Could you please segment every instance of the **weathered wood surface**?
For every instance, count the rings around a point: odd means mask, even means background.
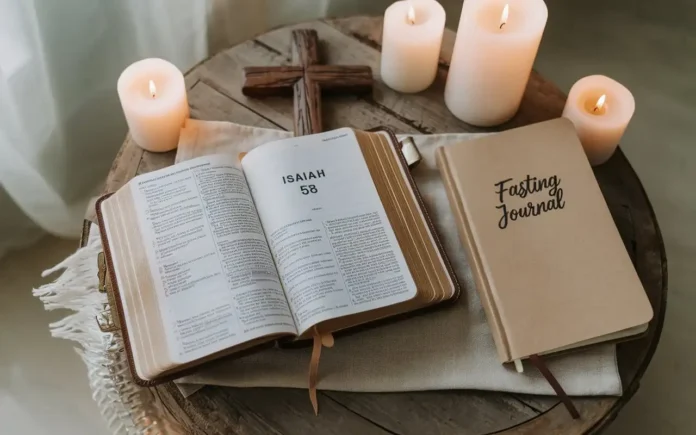
[[[665,312],[666,292],[666,260],[662,240],[653,211],[638,178],[620,149],[607,163],[595,170],[604,195],[655,311],[655,317],[645,338],[618,345],[619,366],[625,392],[622,398],[575,398],[574,402],[583,418],[573,421],[556,398],[489,392],[463,391],[443,391],[381,394],[365,393],[320,392],[321,413],[315,418],[304,391],[277,389],[244,389],[207,387],[186,400],[171,383],[156,389],[161,401],[187,430],[195,434],[240,433],[327,434],[420,434],[440,433],[569,434],[596,433],[614,419],[621,408],[633,395],[658,343]],[[289,42],[293,28],[316,29],[322,43],[317,54],[328,64],[365,64],[371,67],[375,77],[379,77],[379,49],[381,18],[358,17],[346,19],[319,21],[278,29],[229,49],[201,63],[186,75],[192,116],[199,119],[232,121],[244,124],[293,130],[293,105],[284,98],[260,99],[247,98],[242,92],[242,68],[256,65],[292,65],[292,54]],[[324,129],[348,126],[365,129],[383,124],[403,133],[434,133],[468,131],[496,131],[554,118],[561,114],[565,96],[558,88],[534,72],[531,77],[519,113],[506,124],[494,129],[483,129],[467,125],[449,113],[443,101],[445,79],[455,34],[446,30],[438,76],[432,87],[413,96],[396,93],[376,79],[372,95],[345,95],[326,100],[323,109]],[[135,175],[172,164],[174,153],[156,154],[141,151],[128,137],[114,164],[107,181],[107,191],[113,191]]]
[[[354,95],[367,94],[372,90],[372,73],[370,67],[357,65],[348,66],[320,64],[318,33],[312,29],[295,29],[292,33],[292,54],[293,66],[257,66],[244,68],[245,79],[241,92],[248,97],[264,97],[293,94],[294,120],[294,133],[297,136],[323,132],[321,95],[324,90],[334,93],[342,92]]]

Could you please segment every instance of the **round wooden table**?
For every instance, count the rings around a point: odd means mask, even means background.
[[[665,315],[667,273],[664,246],[654,213],[639,180],[620,149],[607,163],[594,170],[601,188],[654,309],[655,315],[646,337],[618,345],[618,361],[625,392],[622,397],[598,397],[573,399],[583,418],[573,421],[555,397],[537,397],[495,392],[447,391],[378,394],[366,393],[320,392],[321,411],[317,417],[313,415],[304,390],[282,389],[246,389],[207,387],[185,400],[172,383],[157,387],[155,392],[172,415],[188,432],[196,434],[239,433],[310,434],[415,434],[445,433],[564,434],[596,433],[613,420],[636,391],[658,343]],[[381,18],[355,17],[344,19],[317,21],[271,31],[222,52],[196,66],[186,76],[192,117],[207,120],[222,120],[263,127],[293,130],[292,98],[256,100],[242,96],[242,67],[289,64],[291,58],[290,37],[292,28],[312,28],[318,31],[323,61],[329,64],[366,64],[379,72]],[[325,98],[322,104],[325,130],[347,126],[364,129],[381,125],[402,133],[428,133],[497,131],[560,117],[566,96],[554,85],[533,71],[519,113],[510,121],[494,129],[478,129],[456,119],[446,108],[443,101],[444,86],[455,35],[447,29],[444,37],[440,67],[436,82],[427,90],[416,95],[398,94],[377,80],[371,97],[338,96]],[[107,182],[107,190],[114,191],[135,175],[173,164],[174,153],[156,154],[145,152],[127,139],[113,166]]]

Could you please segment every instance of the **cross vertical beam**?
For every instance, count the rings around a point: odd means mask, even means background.
[[[367,66],[353,66],[323,65],[319,64],[318,39],[316,31],[311,29],[301,29],[292,31],[292,66],[244,67],[245,80],[242,90],[243,94],[250,97],[284,96],[292,92],[293,96],[294,124],[294,134],[298,136],[322,132],[321,100],[322,92],[360,94],[371,93],[373,81],[371,68]]]

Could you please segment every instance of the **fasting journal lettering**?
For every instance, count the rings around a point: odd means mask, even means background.
[[[550,211],[563,209],[565,205],[561,183],[561,178],[555,175],[544,178],[532,177],[528,175],[519,181],[512,178],[508,178],[494,184],[499,203],[496,207],[502,213],[497,225],[501,229],[505,229],[510,221],[515,221],[519,218],[526,218],[536,216]],[[527,203],[522,204],[514,199],[528,199]]]

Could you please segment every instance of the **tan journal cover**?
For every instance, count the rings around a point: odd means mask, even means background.
[[[566,119],[558,119],[489,136],[438,150],[438,163],[459,228],[461,238],[468,251],[478,290],[492,330],[501,361],[505,362],[610,339],[609,335],[633,335],[652,318],[652,309],[621,239],[572,124]]]

